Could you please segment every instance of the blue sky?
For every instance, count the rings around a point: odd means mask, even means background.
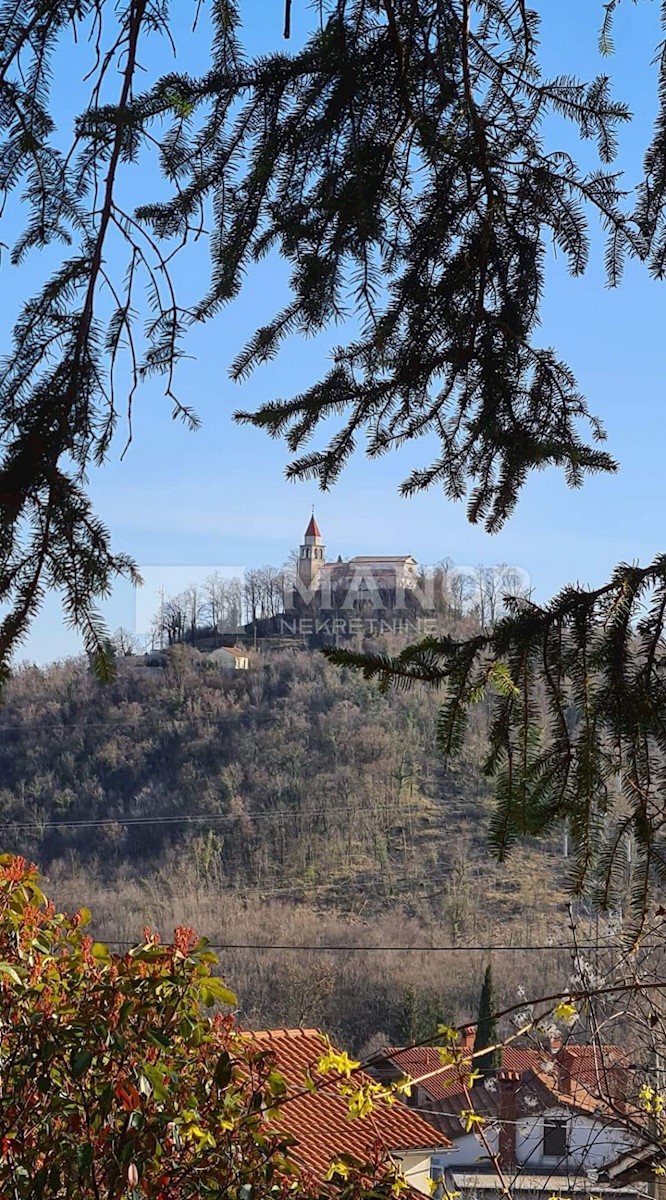
[[[185,362],[179,374],[179,393],[200,415],[203,429],[193,435],[171,419],[169,405],[152,385],[136,403],[133,442],[122,463],[118,453],[89,480],[96,507],[111,529],[116,547],[132,554],[154,582],[159,574],[185,582],[188,569],[280,563],[300,539],[313,503],[330,553],[412,553],[423,563],[449,557],[459,564],[506,561],[527,570],[538,598],[544,599],[567,582],[601,583],[618,560],[646,560],[665,548],[662,521],[664,359],[662,346],[666,285],[652,282],[639,267],[630,266],[621,289],[611,293],[604,285],[602,240],[595,234],[591,266],[585,278],[572,281],[557,260],[550,267],[541,342],[554,345],[576,372],[593,412],[604,418],[610,451],[621,461],[620,476],[589,479],[582,491],[570,492],[556,470],[533,477],[524,490],[518,510],[502,532],[492,538],[466,522],[464,506],[451,504],[437,490],[407,501],[400,498],[396,488],[411,466],[428,459],[425,443],[372,463],[358,454],[334,490],[323,496],[310,484],[288,484],[283,476],[287,450],[255,430],[234,426],[230,417],[235,408],[251,408],[266,398],[293,394],[323,372],[334,334],[307,342],[291,339],[277,360],[239,386],[227,381],[227,367],[247,335],[284,298],[285,272],[274,259],[250,274],[240,299],[207,327],[197,330],[188,347],[195,357]],[[602,5],[595,0],[541,0],[546,66],[588,77],[604,69],[616,78],[616,93],[629,103],[637,118],[623,133],[619,163],[630,181],[636,180],[655,105],[655,78],[650,63],[658,37],[658,4],[645,0],[637,6],[625,0],[617,16],[615,58],[603,61],[596,51]],[[78,652],[79,640],[62,626],[58,601],[49,598],[20,656],[41,662]],[[253,51],[281,45],[282,0],[243,0],[248,40]],[[105,609],[111,627],[134,624],[135,600],[130,588],[121,585]],[[294,7],[294,39],[298,39],[313,14],[301,0]],[[201,255],[188,268],[190,283],[205,286],[205,261]],[[1,284],[4,297],[17,287],[3,258]],[[74,99],[71,95],[60,110],[63,121]],[[178,0],[178,11],[187,14],[193,6]],[[0,348],[7,349],[6,324]]]

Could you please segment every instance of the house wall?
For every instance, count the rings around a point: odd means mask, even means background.
[[[567,1121],[567,1143],[570,1151],[565,1165],[572,1167],[584,1165],[588,1167],[601,1167],[616,1158],[633,1144],[631,1136],[623,1130],[578,1113],[573,1114],[563,1107],[554,1107],[534,1116],[526,1117],[519,1122],[516,1131],[516,1156],[518,1164],[528,1164],[530,1168],[555,1167],[561,1160],[543,1155],[543,1118],[553,1118]]]
[[[446,1154],[446,1166],[457,1165],[462,1165],[481,1168],[488,1160],[488,1152],[479,1134],[470,1133],[463,1135],[453,1143],[451,1150]],[[488,1125],[484,1132],[493,1154],[498,1153],[499,1131]]]
[[[412,1187],[425,1195],[430,1195],[431,1161],[433,1156],[430,1152],[418,1151],[413,1153],[394,1154],[407,1181]]]
[[[230,654],[223,646],[207,654],[208,661],[213,663],[221,669],[225,670],[248,669],[249,661],[247,657]]]

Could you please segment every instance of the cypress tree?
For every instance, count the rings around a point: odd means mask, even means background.
[[[498,1039],[496,1020],[494,1015],[496,1008],[491,965],[487,964],[480,996],[476,1034],[474,1044],[474,1054],[476,1055],[486,1047],[494,1047]],[[501,1065],[501,1052],[499,1048],[494,1048],[474,1059],[473,1068],[483,1077],[474,1081],[475,1084],[482,1083],[484,1078],[498,1070]]]
[[[414,986],[409,984],[404,991],[398,1019],[397,1029],[399,1042],[403,1045],[413,1045],[418,1039],[418,1023],[419,1019],[417,995]]]

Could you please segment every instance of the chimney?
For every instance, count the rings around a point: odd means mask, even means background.
[[[568,1096],[572,1096],[574,1091],[576,1068],[576,1060],[575,1056],[567,1046],[563,1046],[558,1057],[560,1062],[559,1077],[559,1084],[561,1092]]]
[[[520,1081],[520,1073],[516,1071],[501,1070],[496,1074],[496,1079],[499,1096],[499,1116],[500,1126],[498,1150],[498,1155],[501,1167],[505,1169],[512,1169],[516,1164],[516,1141],[518,1106],[517,1101],[518,1088]]]
[[[473,1050],[476,1033],[476,1026],[472,1025],[468,1025],[464,1029],[461,1036],[460,1048],[465,1053],[471,1053]]]
[[[576,1057],[559,1036],[550,1037],[550,1051],[554,1066],[552,1079],[560,1093],[569,1097],[573,1094],[576,1070]]]
[[[563,1096],[573,1096],[576,1082],[576,1055],[563,1042],[562,1038],[554,1037],[551,1041],[551,1052],[553,1063],[553,1083],[557,1088],[558,1092],[562,1092]]]

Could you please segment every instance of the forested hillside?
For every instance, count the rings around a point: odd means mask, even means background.
[[[36,860],[50,876],[59,900],[92,907],[100,935],[121,940],[135,937],[147,920],[167,931],[177,920],[191,923],[213,940],[226,943],[426,946],[567,941],[562,842],[522,847],[508,866],[496,867],[484,846],[489,797],[481,773],[486,715],[482,706],[475,713],[471,740],[463,760],[445,768],[433,746],[438,697],[426,689],[383,696],[355,674],[330,668],[319,654],[297,649],[254,656],[250,670],[228,674],[206,665],[197,650],[173,647],[166,667],[148,667],[136,658],[120,659],[116,681],[99,685],[84,661],[19,670],[8,686],[0,713],[0,811],[4,846]],[[470,1010],[486,955],[475,953],[349,953],[342,982],[335,952],[253,953],[239,950],[223,954],[226,972],[243,997],[246,1016],[256,1022],[321,1023],[357,1045],[379,1031],[397,1038],[442,1015]],[[545,967],[522,955],[503,956],[495,968],[500,990],[562,971],[568,958],[551,952]]]

